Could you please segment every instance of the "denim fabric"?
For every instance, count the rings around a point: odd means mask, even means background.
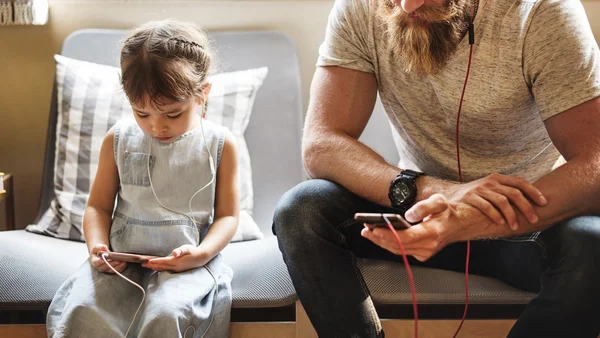
[[[180,273],[154,272],[132,263],[123,271],[123,275],[142,286],[146,292],[146,298],[127,337],[134,338],[170,337],[199,338],[206,332],[206,337],[222,338],[228,336],[231,302],[231,270],[222,261],[222,257],[219,255],[206,265],[218,280],[218,295],[215,291],[213,278],[204,267],[198,268]],[[142,292],[137,288],[118,276],[98,272],[87,260],[79,270],[64,283],[55,296],[47,314],[47,325],[48,337],[123,338],[142,299]]]
[[[126,184],[142,186],[146,187],[150,186],[150,182],[147,169],[148,163],[150,166],[150,171],[153,172],[155,157],[142,152],[130,152],[126,151],[124,155],[123,164],[123,169],[120,174],[120,179],[122,184]]]
[[[185,244],[197,245],[200,241],[198,229],[189,219],[154,221],[149,221],[128,217],[115,211],[110,234],[110,240],[112,251],[123,252],[144,253],[149,255],[166,256],[170,254],[173,249]]]
[[[167,256],[176,248],[185,244],[198,245],[204,237],[213,219],[213,208],[215,196],[215,182],[195,196],[195,192],[212,180],[208,156],[200,127],[186,133],[170,144],[164,144],[144,134],[134,122],[120,121],[115,130],[115,159],[119,173],[120,185],[109,237],[111,250],[161,256]],[[129,262],[123,274],[142,286],[146,292],[146,298],[127,337],[203,337],[227,337],[230,319],[232,270],[223,263],[222,256],[218,255],[205,266],[180,273],[156,272]],[[100,273],[87,262],[60,287],[50,306],[47,319],[48,337],[90,337],[107,338],[124,336],[142,299],[142,291],[116,275]],[[218,166],[224,138],[224,128],[204,121],[205,138],[212,156]],[[179,212],[168,211],[158,203],[157,197],[164,206]],[[192,210],[190,214],[188,203],[193,194]]]
[[[395,210],[366,201],[337,184],[323,180],[310,180],[300,184],[282,196],[275,213],[273,229],[278,238],[279,246],[300,300],[320,337],[334,338],[339,337],[384,337],[383,331],[368,290],[356,263],[356,257],[374,258],[401,262],[401,258],[381,248],[359,235],[363,225],[353,221],[355,212],[393,212]],[[471,241],[470,273],[497,278],[513,286],[538,293],[530,303],[509,334],[510,338],[527,337],[597,337],[600,332],[600,270],[594,265],[600,263],[600,216],[584,216],[562,222],[537,235],[501,240]],[[411,258],[410,264],[464,272],[465,243],[453,243],[424,263]]]

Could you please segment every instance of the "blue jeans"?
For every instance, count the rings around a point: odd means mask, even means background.
[[[365,301],[369,296],[364,280],[357,267],[356,257],[401,261],[401,257],[380,248],[360,235],[363,226],[352,219],[355,212],[394,212],[394,210],[368,201],[350,192],[341,186],[325,180],[311,180],[302,183],[286,193],[279,202],[274,218],[273,230],[278,238],[279,246],[300,300],[320,337],[385,337],[372,304]],[[528,305],[510,332],[509,337],[597,337],[600,332],[600,269],[594,264],[600,264],[600,216],[582,216],[560,223],[544,231],[534,240],[525,242],[503,240],[471,241],[470,273],[496,278],[518,288],[539,293]],[[456,243],[448,246],[426,262],[411,260],[411,264],[464,272],[465,243]]]

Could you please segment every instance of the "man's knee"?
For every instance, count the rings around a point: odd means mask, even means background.
[[[561,243],[560,248],[563,254],[576,260],[583,263],[591,259],[595,260],[600,259],[600,217],[596,216],[581,216],[567,221],[563,223],[556,225],[557,237]]]
[[[318,218],[326,211],[331,208],[331,204],[335,199],[336,192],[341,188],[336,184],[326,180],[314,179],[299,184],[284,194],[279,201],[274,214],[273,223],[273,232],[277,235],[280,240],[288,238],[292,240],[302,237],[304,232],[309,231],[308,227],[312,224],[318,224],[321,222],[313,222]]]
[[[552,256],[557,260],[554,264],[559,264],[566,271],[570,271],[570,282],[575,287],[586,288],[586,286],[592,286],[595,288],[600,282],[600,271],[596,268],[600,261],[600,217],[596,216],[581,216],[556,225],[555,234],[558,245],[551,249]]]

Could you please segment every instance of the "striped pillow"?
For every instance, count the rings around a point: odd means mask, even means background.
[[[97,169],[100,149],[105,133],[120,119],[133,119],[132,109],[120,85],[120,68],[86,62],[55,55],[57,66],[56,81],[57,85],[58,111],[56,138],[54,184],[55,197],[50,206],[38,224],[30,224],[26,230],[59,238],[83,241],[82,220],[90,189]],[[213,84],[208,100],[207,119],[229,128],[236,137],[239,149],[239,177],[241,194],[240,209],[240,224],[232,241],[241,241],[262,238],[263,235],[251,216],[253,205],[252,174],[250,158],[244,137],[244,133],[248,124],[256,94],[267,74],[267,67],[234,72],[217,74],[207,80]]]

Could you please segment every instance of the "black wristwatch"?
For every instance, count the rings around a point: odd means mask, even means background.
[[[402,171],[397,177],[393,179],[390,185],[388,196],[391,202],[392,207],[398,209],[404,213],[414,204],[417,196],[417,192],[416,179],[424,173],[406,169]]]

